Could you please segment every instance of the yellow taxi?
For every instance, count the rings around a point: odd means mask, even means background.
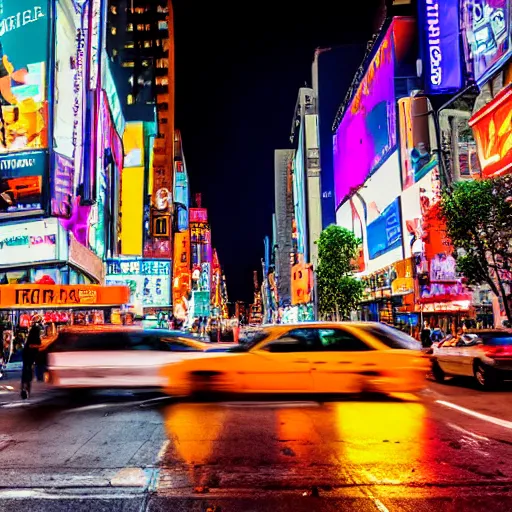
[[[385,324],[368,322],[314,323],[264,326],[252,333],[250,341],[235,347],[224,353],[164,366],[162,370],[167,384],[164,389],[171,395],[185,396],[205,392],[262,393],[347,393],[370,392],[386,393],[419,391],[425,387],[425,377],[429,369],[429,358],[422,353],[420,344],[410,336]]]

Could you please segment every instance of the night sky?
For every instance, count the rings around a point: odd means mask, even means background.
[[[366,42],[375,30],[381,0],[359,0],[348,2],[319,0],[309,3],[284,0],[269,2],[202,2],[190,0],[174,0],[176,59],[176,127],[182,131],[184,153],[191,182],[192,194],[202,192],[204,206],[209,210],[213,242],[218,251],[221,264],[225,270],[230,301],[241,300],[252,301],[252,270],[260,270],[264,236],[272,234],[271,220],[274,207],[274,150],[290,147],[289,136],[299,87],[311,84],[311,67],[315,48],[348,43]]]

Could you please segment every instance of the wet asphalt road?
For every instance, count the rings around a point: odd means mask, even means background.
[[[15,390],[8,389],[9,381],[0,381],[0,510],[19,511],[208,511],[396,511],[512,511],[512,389],[484,394],[462,380],[443,385],[431,383],[425,393],[388,398],[376,397],[316,397],[234,398],[208,403],[179,402],[151,393],[110,392],[79,399],[38,388],[28,402],[19,401]]]

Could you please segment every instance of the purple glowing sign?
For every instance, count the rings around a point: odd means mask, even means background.
[[[51,206],[52,215],[59,217],[68,218],[71,216],[72,208],[73,186],[74,176],[74,164],[72,160],[67,158],[55,152],[55,161],[51,187],[52,191]]]
[[[352,190],[361,186],[369,175],[379,166],[392,149],[396,147],[397,140],[396,131],[395,94],[394,79],[393,25],[391,25],[368,67],[367,71],[347,109],[333,139],[334,163],[335,198],[337,207],[349,195]]]

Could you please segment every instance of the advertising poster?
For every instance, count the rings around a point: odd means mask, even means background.
[[[20,216],[26,213],[43,213],[44,205],[43,179],[48,165],[48,153],[44,151],[29,151],[6,154],[0,154],[0,218],[13,215]]]
[[[511,0],[477,0],[469,2],[462,2],[462,30],[466,56],[466,60],[471,63],[473,77],[479,85],[485,83],[493,74],[510,56],[512,47],[511,42]]]
[[[362,80],[353,98],[347,107],[343,117],[333,139],[335,191],[335,200],[337,207],[354,188],[361,186],[369,175],[377,168],[396,145],[396,121],[395,104],[394,61],[392,39],[393,26],[391,26],[381,43],[368,67],[366,74]]]
[[[169,307],[171,303],[170,299],[171,287],[171,262],[158,260],[107,260],[106,284],[127,285],[130,289],[130,304],[139,311],[145,307]]]
[[[54,261],[59,258],[58,249],[59,249],[58,238],[59,229],[56,219],[49,219],[45,221],[39,221],[16,224],[0,225],[0,265],[16,265],[25,263],[49,261]]]
[[[1,109],[3,128],[0,133],[0,153],[48,148],[48,100],[47,95],[50,24],[48,0],[0,0],[0,94],[2,101]]]
[[[431,149],[429,129],[429,118],[428,113],[431,109],[427,98],[423,97],[407,97],[398,100],[400,147],[400,152],[402,175],[402,186],[404,190],[420,180],[437,165],[437,156],[433,153]]]
[[[56,14],[55,35],[56,39],[55,50],[55,58],[56,64],[53,84],[57,101],[53,105],[54,122],[53,129],[54,149],[60,154],[74,162],[74,121],[80,110],[75,103],[76,86],[75,81],[77,62],[77,18],[72,0],[57,0],[55,10]]]
[[[54,165],[53,174],[51,182],[51,215],[58,217],[69,218],[72,212],[73,190],[74,168],[74,164],[71,159],[54,152]]]
[[[377,219],[367,226],[367,234],[369,258],[374,259],[383,254],[402,245],[402,235],[400,215],[400,208],[399,199],[397,199],[384,209]]]
[[[304,170],[304,132],[302,124],[299,131],[298,147],[293,160],[293,172],[292,176],[293,184],[293,191],[294,213],[296,228],[296,232],[297,252],[304,255],[305,261],[309,260],[307,252],[308,247],[308,243],[306,239],[307,234],[306,215],[305,168]]]
[[[511,118],[512,102],[512,84],[508,84],[503,90],[498,93],[494,99],[473,115],[468,124],[472,127],[477,146],[482,175],[488,178],[495,177],[512,172],[512,122]]]
[[[174,238],[173,280],[173,299],[174,313],[181,312],[181,317],[183,317],[183,310],[188,309],[188,304],[187,300],[191,289],[190,247],[190,239],[189,230],[175,233]]]
[[[44,208],[43,187],[44,178],[48,165],[48,94],[47,96],[50,25],[48,0],[0,0],[0,121],[2,128],[0,132],[0,218],[6,215],[38,212]],[[32,44],[20,44],[20,41],[30,41]]]

